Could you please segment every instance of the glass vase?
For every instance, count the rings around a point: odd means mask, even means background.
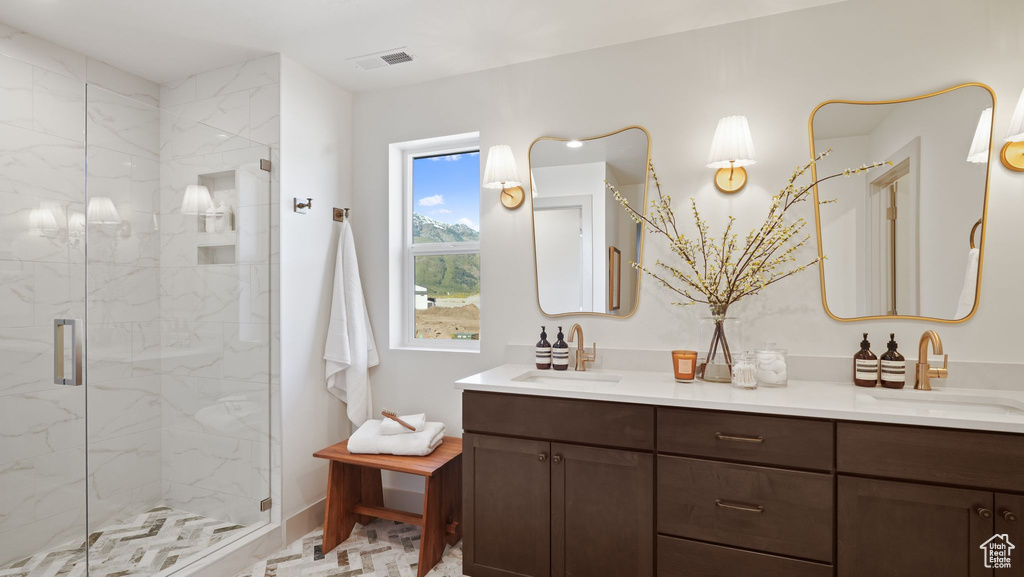
[[[725,307],[711,306],[711,316],[699,318],[699,334],[700,342],[707,343],[706,348],[700,352],[702,358],[699,364],[698,375],[702,380],[711,382],[730,383],[732,379],[733,354],[744,350],[743,346],[742,321],[738,318],[728,316]]]

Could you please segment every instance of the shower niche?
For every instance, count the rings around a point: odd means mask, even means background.
[[[205,213],[197,215],[197,262],[201,265],[235,264],[237,260],[238,242],[238,225],[236,212],[238,205],[238,186],[236,170],[224,171],[199,175],[198,184],[207,188],[211,199],[211,206]]]

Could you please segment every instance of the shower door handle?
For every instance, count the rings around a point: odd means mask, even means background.
[[[74,386],[79,386],[83,384],[82,336],[78,329],[79,319],[54,319],[54,384]],[[71,326],[71,373],[71,377],[67,379],[65,371],[65,326]]]

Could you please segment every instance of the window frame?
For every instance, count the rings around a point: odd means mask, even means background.
[[[467,254],[480,254],[480,241],[441,243],[414,243],[412,233],[412,216],[414,211],[413,166],[416,159],[453,154],[477,152],[481,154],[478,132],[454,137],[443,137],[392,145],[392,179],[396,176],[394,164],[397,159],[400,163],[401,225],[400,235],[394,233],[396,211],[391,211],[392,243],[400,238],[400,269],[397,288],[392,278],[392,316],[394,321],[397,315],[397,322],[392,322],[391,349],[398,349],[480,353],[480,340],[432,339],[416,338],[415,277],[415,257]],[[392,203],[397,188],[392,186]],[[396,147],[400,157],[396,158]]]

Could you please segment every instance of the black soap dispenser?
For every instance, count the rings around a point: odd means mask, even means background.
[[[536,365],[537,369],[546,370],[551,368],[552,360],[552,345],[547,339],[546,326],[541,327],[540,339],[536,345],[535,354]]]
[[[905,386],[906,372],[906,362],[904,356],[897,351],[898,344],[894,339],[894,333],[890,333],[890,340],[887,345],[888,350],[880,358],[880,367],[881,383],[882,387],[893,389],[901,389]]]
[[[863,332],[863,339],[860,345],[861,349],[854,356],[854,384],[861,387],[876,387],[878,383],[879,365],[879,361],[875,354],[870,351],[870,342],[867,340],[868,334]]]
[[[564,338],[561,325],[559,326],[556,341],[552,347],[552,369],[560,371],[567,370],[569,362],[569,347]]]

